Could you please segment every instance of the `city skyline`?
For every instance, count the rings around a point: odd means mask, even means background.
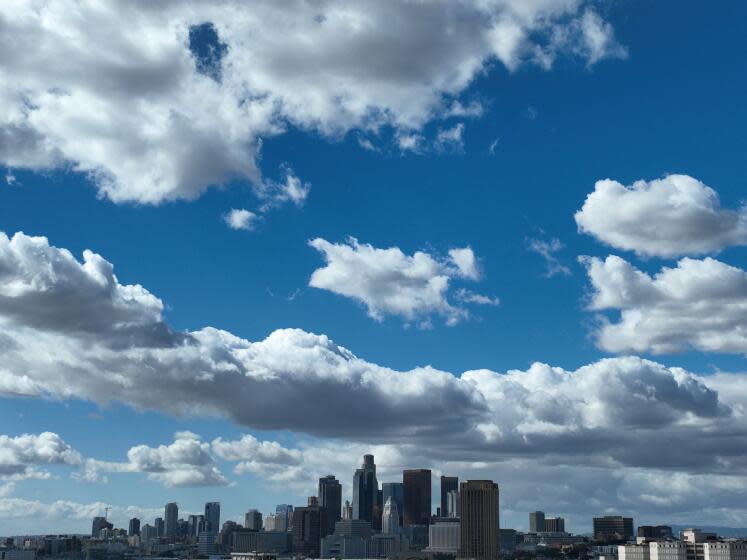
[[[221,518],[243,523],[250,508],[294,523],[283,504],[309,508],[309,524],[319,521],[307,498],[319,494],[320,478],[331,475],[325,497],[377,521],[391,496],[405,525],[417,525],[440,507],[464,507],[450,491],[465,481],[488,480],[500,485],[501,523],[528,530],[528,512],[546,511],[549,526],[588,534],[595,516],[622,515],[644,525],[747,527],[747,182],[744,177],[747,83],[743,57],[747,5],[597,0],[374,2],[200,2],[134,3],[121,0],[15,0],[0,6],[0,334],[0,533],[90,532],[93,517],[106,516],[124,530],[133,517],[178,532],[178,520],[205,514],[205,503],[220,503]]]

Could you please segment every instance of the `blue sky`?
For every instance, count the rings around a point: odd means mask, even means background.
[[[583,2],[551,18],[553,31],[534,23],[526,26],[526,44],[545,44],[549,33],[578,33],[573,22],[592,12],[610,42],[598,52],[583,49],[583,35],[552,47],[554,60],[548,69],[529,57],[489,55],[462,88],[436,93],[445,103],[412,126],[399,119],[420,100],[386,102],[385,95],[373,98],[396,116],[374,126],[364,118],[338,119],[321,109],[286,109],[281,133],[263,122],[246,147],[216,124],[215,136],[245,152],[261,172],[235,173],[221,188],[208,188],[189,200],[149,199],[156,186],[130,187],[157,162],[170,166],[170,147],[153,161],[131,146],[98,156],[95,130],[76,125],[76,113],[59,123],[42,110],[30,121],[62,155],[44,161],[21,153],[10,139],[0,150],[7,180],[0,190],[0,230],[47,237],[52,246],[69,250],[81,263],[86,248],[112,263],[119,285],[139,284],[164,302],[162,320],[176,331],[196,331],[212,325],[249,341],[261,341],[277,329],[295,328],[327,337],[369,363],[405,372],[426,365],[458,376],[468,370],[526,371],[537,361],[572,372],[603,358],[634,355],[691,372],[729,412],[704,412],[668,402],[651,389],[644,414],[673,409],[682,417],[647,426],[630,424],[639,444],[649,436],[679,442],[680,419],[696,418],[700,436],[725,425],[704,423],[726,413],[740,442],[743,401],[721,388],[741,382],[745,351],[741,343],[698,345],[678,331],[665,336],[686,338],[675,350],[657,351],[632,337],[643,349],[612,351],[599,342],[596,312],[587,309],[593,291],[585,268],[576,257],[618,255],[649,275],[677,264],[677,257],[713,258],[738,269],[746,268],[744,241],[721,243],[713,250],[662,257],[609,246],[596,235],[581,233],[574,217],[599,180],[610,178],[625,185],[686,174],[717,192],[722,208],[738,213],[747,187],[744,175],[747,82],[743,63],[745,7],[732,3],[705,9],[699,3]],[[501,483],[504,525],[526,529],[526,512],[537,508],[567,516],[571,530],[588,531],[591,515],[608,510],[634,514],[637,521],[734,525],[747,523],[747,510],[738,503],[719,504],[730,484],[744,482],[744,452],[699,448],[697,453],[728,456],[728,468],[644,459],[636,443],[620,440],[627,458],[565,453],[575,442],[542,438],[519,454],[510,443],[434,456],[423,450],[435,440],[411,440],[374,424],[346,430],[357,419],[341,415],[318,429],[305,430],[302,418],[272,428],[228,413],[206,413],[188,401],[159,409],[111,391],[101,395],[81,376],[82,388],[50,389],[22,398],[9,393],[0,402],[0,419],[8,438],[53,431],[81,457],[61,466],[32,461],[29,468],[53,473],[50,479],[8,477],[0,523],[5,532],[87,530],[95,502],[153,510],[174,499],[186,513],[200,510],[205,500],[221,500],[226,517],[239,519],[250,506],[269,513],[277,503],[302,503],[314,486],[314,477],[334,472],[349,495],[352,472],[366,447],[382,446],[383,480],[395,479],[398,468],[424,466],[463,477],[484,475]],[[448,302],[468,311],[469,317],[449,326],[437,311],[410,320],[393,312],[373,319],[360,299],[341,295],[356,278],[347,275],[334,289],[309,286],[311,274],[326,265],[322,254],[308,244],[317,237],[344,246],[350,236],[377,249],[397,247],[406,255],[425,251],[449,278]],[[88,460],[122,463],[131,447],[169,445],[182,430],[198,434],[228,486],[172,485],[137,467],[98,467],[98,477],[80,475]],[[210,443],[217,438],[236,442],[245,433],[293,451],[285,472],[297,473],[290,484],[254,455],[228,460]],[[12,62],[0,62],[4,96],[21,89],[65,87],[43,69],[55,61],[41,53],[37,68],[14,72]],[[644,502],[642,489],[668,476],[713,491],[708,497],[659,486],[664,500]],[[471,247],[481,270],[480,280],[465,279],[448,259],[450,249]],[[34,520],[17,512],[29,501],[42,507],[58,500],[71,501],[72,520],[50,514]],[[548,277],[544,258],[530,247],[533,241],[552,242],[562,245],[554,255],[567,272]],[[262,214],[253,230],[230,229],[222,218],[233,208]],[[297,205],[282,196],[285,169],[311,190]],[[148,86],[118,95],[169,107],[170,96]],[[500,300],[500,305],[458,304],[459,287]],[[238,46],[219,21],[215,26],[231,52],[251,60],[252,44]],[[533,484],[523,461],[535,466],[537,479],[568,480],[568,492]],[[435,418],[451,403],[428,389],[420,397]],[[10,377],[35,376],[39,367],[15,357],[10,362]],[[448,103],[482,107],[479,115],[448,116]],[[310,94],[333,94],[321,75],[309,74]],[[406,134],[422,135],[421,148],[408,150],[397,139]],[[314,446],[342,446],[349,454],[322,453],[311,463]],[[378,60],[418,59],[421,53],[398,53],[395,46]],[[737,312],[722,338],[746,327],[743,312]],[[464,127],[459,141],[438,143],[438,133]],[[102,187],[101,171],[115,176],[114,191]],[[709,303],[693,297],[681,305],[688,311]],[[707,379],[722,371],[736,376],[710,385]],[[293,49],[272,64],[295,64]],[[360,394],[330,393],[350,405]],[[82,92],[103,95],[80,76]],[[257,463],[246,472],[234,472],[238,461]],[[642,228],[660,219],[659,213],[642,216]],[[733,296],[733,310],[747,301],[747,293]],[[592,428],[615,437],[595,416]],[[11,312],[1,311],[7,330],[14,326]],[[138,389],[145,392],[162,380],[156,376]],[[612,479],[603,491],[589,484]],[[243,68],[236,59],[230,72],[240,75]],[[46,24],[73,25],[51,16]],[[116,102],[90,112],[106,114]],[[11,112],[0,123],[10,131]],[[334,22],[334,4],[326,16]]]

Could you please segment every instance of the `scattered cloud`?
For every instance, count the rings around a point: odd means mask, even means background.
[[[0,479],[13,480],[21,480],[31,478],[47,478],[51,475],[46,471],[39,471],[36,467],[52,465],[80,465],[82,461],[81,455],[76,451],[59,436],[51,432],[44,432],[37,435],[33,434],[25,434],[15,437],[0,434]]]
[[[483,116],[484,111],[484,107],[479,101],[473,101],[466,105],[455,99],[443,116],[447,118],[453,117],[460,118],[467,118],[471,117],[475,118]]]
[[[451,150],[461,152],[464,150],[464,131],[465,127],[463,123],[456,123],[453,127],[446,129],[440,129],[436,136],[435,144],[438,149],[445,150]]]
[[[231,209],[224,217],[224,221],[231,229],[240,230],[250,230],[254,229],[258,217],[256,214],[245,209]]]
[[[287,202],[291,203],[297,207],[303,206],[309,194],[311,187],[309,183],[302,182],[294,173],[291,168],[284,166],[284,180],[278,182],[266,181],[259,190],[260,197],[265,199],[265,203],[260,207],[260,212],[265,212]]]
[[[496,306],[500,304],[500,299],[496,297],[492,297],[480,294],[464,288],[460,288],[456,293],[456,297],[461,301],[468,303],[472,303],[480,305],[487,305]]]
[[[528,246],[529,250],[538,254],[545,260],[545,270],[544,277],[551,278],[557,275],[570,276],[571,272],[570,268],[562,264],[555,254],[565,247],[558,238],[554,238],[547,240],[533,238],[528,240]]]
[[[632,251],[641,256],[670,258],[685,255],[697,255],[715,253],[730,245],[747,245],[747,209],[731,210],[721,208],[718,193],[700,181],[687,175],[668,175],[661,179],[649,181],[640,180],[627,187],[616,181],[609,179],[597,181],[593,192],[588,195],[581,209],[574,215],[579,231],[593,236],[602,242],[615,248]]]
[[[382,126],[418,134],[429,121],[451,115],[479,116],[481,104],[458,99],[478,75],[497,60],[511,70],[526,62],[547,65],[564,52],[592,63],[621,54],[610,25],[577,1],[553,0],[528,4],[524,0],[420,3],[394,2],[351,5],[340,0],[323,4],[257,1],[250,12],[237,0],[209,4],[194,1],[148,4],[114,1],[106,5],[85,1],[72,12],[64,0],[53,0],[40,6],[29,0],[0,6],[5,56],[0,64],[0,103],[6,110],[0,120],[0,162],[8,166],[35,170],[70,169],[87,175],[102,195],[117,203],[132,202],[151,204],[199,197],[206,189],[238,179],[251,182],[261,194],[268,183],[259,166],[262,141],[295,127],[335,139],[352,130],[377,132]],[[408,141],[398,137],[401,150],[413,149],[412,135]]]
[[[477,260],[471,248],[451,249],[447,260],[419,251],[409,256],[396,247],[380,249],[368,244],[361,244],[352,237],[345,243],[335,244],[319,238],[310,241],[310,245],[323,254],[327,265],[314,271],[308,284],[312,287],[327,290],[340,295],[354,299],[366,306],[369,316],[378,321],[389,315],[400,317],[409,323],[430,326],[432,316],[437,315],[443,317],[447,324],[453,325],[470,316],[466,309],[453,304],[448,300],[451,279],[462,277],[469,280],[478,280],[480,276]]]
[[[490,145],[488,149],[488,151],[490,155],[494,155],[497,147],[500,141],[500,137],[496,137]]]
[[[706,352],[722,352],[747,354],[747,272],[709,257],[704,259],[683,258],[673,268],[665,267],[652,277],[618,256],[608,256],[605,260],[583,256],[580,261],[586,266],[592,290],[589,309],[598,311],[615,310],[620,312],[619,321],[612,322],[602,316],[596,333],[597,343],[600,348],[613,352],[650,352],[656,354],[678,352],[690,349]]]
[[[396,136],[396,142],[401,151],[405,152],[409,151],[418,153],[422,150],[425,139],[423,135],[416,133],[398,133]]]

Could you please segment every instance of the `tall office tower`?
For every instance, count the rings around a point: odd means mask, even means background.
[[[451,491],[447,494],[447,517],[452,518],[459,518],[460,513],[459,510],[459,489]]]
[[[204,515],[189,515],[187,520],[188,524],[188,535],[191,537],[196,537],[199,533],[199,532],[204,530]]]
[[[460,544],[459,557],[475,560],[498,560],[500,556],[499,511],[499,492],[498,485],[489,480],[469,480],[460,484]]]
[[[292,523],[293,505],[281,504],[276,506],[276,531],[290,531],[292,527]]]
[[[328,475],[319,479],[319,486],[318,491],[319,505],[326,510],[327,525],[323,532],[322,537],[332,534],[334,531],[335,523],[341,519],[342,503],[342,492],[341,485],[334,475]]]
[[[347,501],[346,499],[342,514],[342,519],[348,521],[353,519],[353,507],[348,499]]]
[[[92,525],[92,538],[98,538],[101,530],[105,528],[113,529],[113,525],[107,521],[106,517],[100,517],[98,516],[93,518]]]
[[[545,513],[541,511],[529,512],[529,533],[545,532]]]
[[[404,503],[403,498],[403,484],[400,482],[389,482],[385,483],[382,483],[382,500],[384,504],[390,499],[396,504],[399,515],[399,525],[402,526],[403,522]]]
[[[128,536],[134,536],[140,534],[140,520],[137,518],[132,518],[129,522],[128,532]]]
[[[560,517],[546,517],[544,521],[544,527],[545,532],[565,532],[564,518]]]
[[[389,497],[384,505],[382,517],[382,533],[387,534],[396,534],[400,532],[400,518],[397,504]]]
[[[411,469],[403,471],[403,494],[404,508],[403,523],[405,527],[413,525],[427,525],[430,523],[431,511],[431,471],[428,469]]]
[[[294,554],[302,554],[312,558],[319,558],[321,550],[321,536],[322,530],[326,523],[325,514],[325,510],[315,503],[304,507],[298,507],[293,511],[292,520],[292,546]],[[316,497],[313,501],[310,496],[309,501],[311,503],[316,502]]]
[[[155,527],[149,524],[145,524],[141,529],[141,542],[147,542],[156,538],[157,538],[157,531]]]
[[[220,531],[220,502],[209,502],[205,504],[205,532],[216,534]]]
[[[164,536],[171,538],[176,537],[178,532],[178,504],[171,502],[173,503],[167,503],[165,507],[164,517],[165,523],[165,531]]]
[[[263,529],[262,517],[262,513],[255,509],[250,509],[245,515],[245,522],[244,527],[251,530],[255,531],[259,531]]]
[[[607,543],[627,541],[633,539],[633,519],[620,516],[606,516],[602,517],[597,517],[593,518],[593,536],[595,541]]]
[[[366,454],[361,468],[355,471],[353,483],[353,519],[363,520],[373,522],[374,510],[376,504],[378,488],[378,483],[376,475],[376,468],[373,455]]]
[[[456,491],[458,492],[458,477],[446,476],[440,476],[440,515],[443,517],[449,517],[448,512],[448,496],[449,492]]]
[[[160,517],[156,517],[154,521],[154,525],[156,529],[157,535],[159,538],[165,536],[165,526],[164,519]]]

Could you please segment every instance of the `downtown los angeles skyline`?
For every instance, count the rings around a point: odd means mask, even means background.
[[[746,526],[747,355],[747,184],[743,173],[746,129],[745,6],[566,0],[431,3],[239,2],[138,5],[124,2],[16,1],[0,4],[0,166],[0,525],[3,534],[88,531],[92,518],[105,512],[121,528],[130,517],[153,519],[169,501],[191,514],[218,500],[224,519],[242,520],[248,508],[270,514],[278,503],[303,505],[322,475],[336,475],[348,500],[354,471],[364,453],[375,455],[379,482],[400,481],[404,469],[432,469],[435,489],[441,474],[497,481],[501,496],[501,526],[526,529],[528,511],[543,510],[564,517],[568,531],[588,532],[593,515],[623,514],[643,524]]]

